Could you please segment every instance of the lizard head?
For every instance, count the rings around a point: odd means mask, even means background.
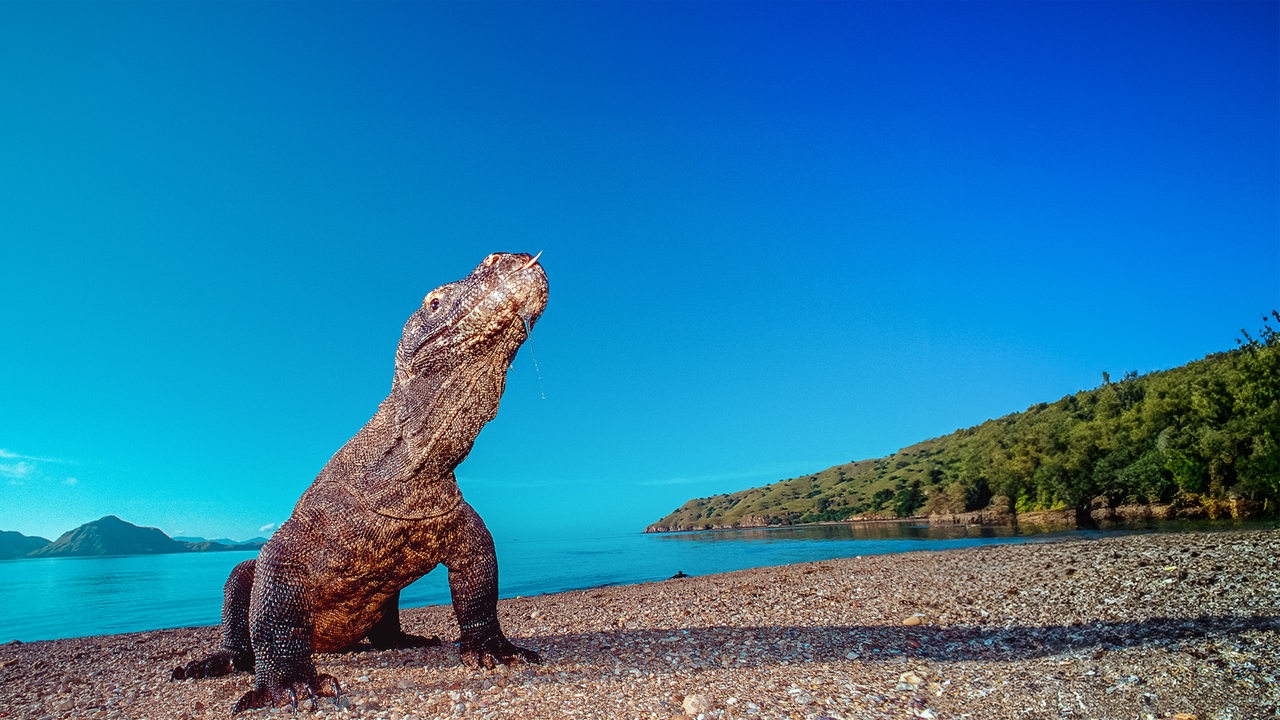
[[[509,365],[547,304],[548,292],[546,274],[534,255],[497,253],[490,255],[465,278],[441,286],[427,294],[421,306],[407,320],[397,351],[392,397],[397,406],[398,423],[402,431],[433,447],[446,436],[467,450],[482,426],[495,415]],[[424,452],[435,452],[443,448],[422,447]]]
[[[404,384],[426,375],[451,372],[463,365],[498,364],[503,373],[545,307],[548,295],[546,275],[535,257],[524,254],[490,254],[468,277],[441,286],[427,294],[422,304],[407,320],[396,355],[397,384]]]

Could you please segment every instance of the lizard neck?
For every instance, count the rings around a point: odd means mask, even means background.
[[[394,404],[389,397],[369,421],[326,465],[317,483],[334,482],[344,487],[365,510],[388,517],[403,520],[421,520],[443,516],[455,511],[464,500],[452,470],[470,448],[471,440],[462,449],[453,438],[444,437],[439,441],[424,443],[417,437],[400,433]]]

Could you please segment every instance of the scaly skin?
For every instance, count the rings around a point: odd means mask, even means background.
[[[537,653],[511,645],[500,629],[497,616],[497,565],[492,538],[481,519],[463,499],[452,471],[468,454],[481,428],[495,416],[510,363],[547,303],[546,277],[535,257],[495,253],[465,278],[433,290],[407,321],[397,352],[392,390],[369,422],[332,457],[257,558],[237,565],[225,585],[222,650],[173,671],[174,679],[224,675],[235,670],[253,670],[255,686],[235,704],[233,711],[298,702],[298,697],[337,696],[341,691],[337,679],[317,672],[310,655],[347,648],[367,638],[376,648],[436,645],[440,640],[405,634],[399,626],[398,602],[401,589],[442,563],[448,570],[454,608],[460,627],[459,651],[467,664],[488,667],[517,660],[539,662]]]

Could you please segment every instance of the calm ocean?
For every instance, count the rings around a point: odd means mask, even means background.
[[[678,571],[698,575],[824,559],[1029,541],[1047,536],[1010,536],[1008,529],[927,528],[901,523],[868,524],[650,535],[634,534],[599,537],[498,541],[501,597],[525,596],[615,584],[627,584],[667,579]],[[255,553],[219,552],[145,556],[0,560],[0,643],[15,639],[29,641],[219,623],[223,584],[231,567]],[[402,592],[402,606],[409,607],[450,603],[446,570],[438,568]],[[1099,533],[1078,531],[1053,537],[1097,537]]]

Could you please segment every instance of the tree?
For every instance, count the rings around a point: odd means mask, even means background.
[[[887,489],[881,489],[872,495],[871,500],[872,506],[875,508],[881,508],[886,503],[894,498],[894,491]]]
[[[893,497],[893,511],[897,517],[910,517],[925,503],[925,496],[921,489],[921,484],[918,479],[908,484],[904,484]]]

